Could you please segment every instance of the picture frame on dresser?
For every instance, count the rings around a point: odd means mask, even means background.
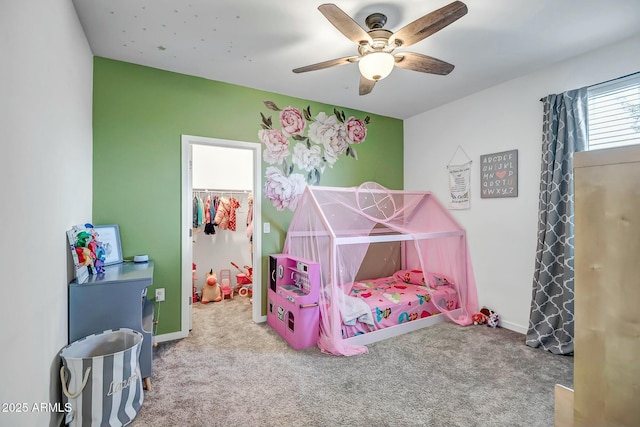
[[[94,229],[98,235],[99,240],[102,242],[105,249],[105,253],[106,257],[104,263],[105,266],[122,263],[123,259],[119,228],[118,224],[110,224],[108,225],[94,225]]]

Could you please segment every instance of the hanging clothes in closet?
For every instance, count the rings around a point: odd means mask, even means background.
[[[209,193],[206,191],[194,190],[193,203],[193,223],[194,233],[203,229],[205,234],[212,235],[210,234],[215,234],[215,225],[213,220],[216,213],[218,199],[218,195],[205,194],[205,199],[203,202],[203,193]]]
[[[233,197],[228,198],[222,197],[219,200],[214,222],[221,230],[227,230],[236,231],[237,223],[236,210],[240,207],[240,203]]]
[[[204,233],[208,235],[212,235],[216,233],[215,228],[215,224],[213,220],[215,215],[215,210],[217,209],[218,197],[217,195],[212,196],[208,194],[205,204],[205,219],[206,221],[204,229]]]
[[[194,194],[193,201],[193,228],[199,228],[203,225],[204,221],[204,205],[202,200],[199,195]]]
[[[222,190],[210,190],[194,189],[193,208],[193,227],[199,231],[204,225],[204,234],[216,234],[215,227],[224,230],[237,231],[237,211],[241,206],[239,200],[233,196],[227,197],[223,194],[228,193],[234,194],[234,191]],[[248,200],[249,208],[247,220],[247,227],[252,222],[253,194],[249,192]],[[251,240],[252,230],[252,226],[247,235]],[[242,190],[236,193],[248,194]],[[213,194],[221,191],[223,195]]]

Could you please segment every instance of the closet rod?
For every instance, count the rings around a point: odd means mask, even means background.
[[[192,191],[195,192],[213,192],[224,193],[243,194],[247,194],[252,192],[252,190],[242,190],[234,189],[236,190],[228,189],[213,189],[197,188],[193,188]]]

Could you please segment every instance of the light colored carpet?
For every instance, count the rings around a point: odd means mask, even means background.
[[[159,344],[154,351],[153,372],[150,390],[145,393],[145,402],[131,427],[206,426],[460,426],[553,427],[553,389],[556,382],[571,387],[573,380],[573,358],[555,355],[525,346],[524,336],[508,330],[478,326],[460,327],[448,322],[369,345],[369,354],[350,357],[338,357],[321,353],[317,347],[295,352],[266,323],[254,324],[251,320],[251,307],[247,298],[235,297],[233,301],[194,305],[193,330],[187,339]]]

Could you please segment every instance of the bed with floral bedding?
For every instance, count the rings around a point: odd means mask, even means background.
[[[458,298],[453,282],[442,274],[427,273],[426,279],[420,270],[402,270],[388,277],[357,281],[350,286],[344,287],[347,293],[344,308],[341,313],[343,326],[342,331],[343,338],[347,338],[438,314],[443,310],[452,310],[458,308]]]

